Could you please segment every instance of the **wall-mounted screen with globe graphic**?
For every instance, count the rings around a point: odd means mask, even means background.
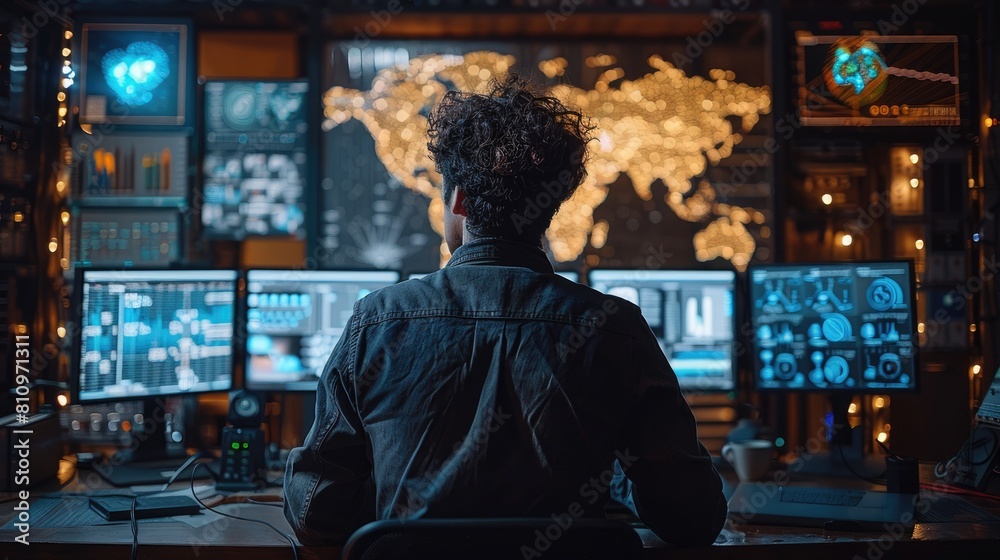
[[[187,125],[189,50],[189,26],[183,23],[83,23],[80,30],[82,52],[80,118],[82,123],[111,123],[153,125]],[[73,79],[64,74],[62,79],[72,85]]]
[[[782,389],[861,393],[916,389],[918,376],[913,261],[761,265],[748,269],[751,311],[754,375],[758,389]]]
[[[304,81],[211,81],[204,85],[205,151],[203,162],[203,188],[202,223],[208,236],[240,239],[249,236],[286,236],[305,237],[305,194],[308,173],[307,124],[307,101],[308,83]]]
[[[911,125],[938,126],[960,125],[959,102],[960,98],[958,41],[956,36],[816,36],[807,32],[798,32],[797,37],[797,68],[798,102],[802,125],[833,126],[888,126]]]

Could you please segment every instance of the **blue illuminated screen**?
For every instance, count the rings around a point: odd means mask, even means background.
[[[865,392],[892,390],[912,390],[916,388],[915,331],[911,261],[874,263],[759,265],[749,270],[753,340],[754,373],[757,388]]]
[[[356,302],[373,291],[399,282],[399,272],[388,271],[250,270],[247,274],[247,302],[246,379],[247,387],[253,390],[314,391],[329,357],[348,324]]]
[[[203,164],[204,194],[202,221],[209,235],[234,238],[259,235],[289,235],[302,238],[305,234],[305,187],[307,179],[307,82],[226,82],[206,82],[204,103],[206,138]]]
[[[88,270],[83,272],[80,314],[80,350],[78,370],[79,402],[155,396],[230,390],[232,385],[234,310],[237,277],[235,271],[96,271]]]
[[[82,48],[84,52],[82,116],[85,122],[99,122],[107,120],[127,120],[136,124],[184,124],[186,99],[183,91],[187,70],[187,26],[180,24],[143,24],[87,23],[82,28]]]
[[[658,270],[604,270],[596,269],[589,272],[588,285],[601,292],[621,297],[637,305],[653,332],[677,377],[682,390],[725,391],[735,388],[734,347],[735,320],[734,313],[735,272],[730,271]]]

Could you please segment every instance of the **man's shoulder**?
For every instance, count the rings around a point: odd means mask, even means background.
[[[411,279],[374,291],[358,302],[356,312],[361,323],[366,324],[386,320],[422,316],[503,316],[560,320],[583,324],[593,324],[635,336],[638,329],[649,329],[638,307],[625,299],[598,291],[555,274],[503,270],[499,267],[454,267],[440,270],[418,279]]]
[[[354,310],[358,320],[363,323],[375,321],[386,315],[398,314],[432,308],[440,305],[436,303],[441,297],[422,279],[409,279],[373,291],[355,303]]]

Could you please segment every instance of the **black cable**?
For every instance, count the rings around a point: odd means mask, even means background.
[[[137,496],[133,496],[130,509],[130,522],[133,539],[130,560],[137,560],[138,538],[138,527],[136,515]]]
[[[192,463],[198,459],[208,456],[208,454],[202,450],[199,451],[192,455],[181,464],[174,472],[163,486],[160,491],[165,492],[169,487],[191,463]],[[210,469],[209,471],[210,475],[214,476]]]
[[[193,497],[202,507],[217,514],[234,519],[262,524],[268,527],[286,539],[291,544],[294,559],[298,560],[297,548],[293,538],[273,525],[265,521],[237,516],[225,513],[215,509],[201,501],[201,499],[195,494],[194,487],[195,476],[197,469],[203,465],[203,463],[198,463],[193,466],[190,482],[190,485]]]
[[[883,451],[888,455],[895,458],[901,458],[900,456],[890,450],[883,442],[876,439],[876,442]]]
[[[843,446],[837,445],[843,463],[853,475],[872,484],[884,486],[888,486],[884,480],[871,478],[862,475],[854,470],[847,460],[843,450]],[[880,477],[884,477],[886,473],[884,471]]]

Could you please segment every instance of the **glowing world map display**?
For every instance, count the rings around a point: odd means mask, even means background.
[[[556,215],[546,235],[550,251],[559,262],[578,260],[589,243],[597,248],[609,235],[609,223],[595,219],[595,211],[607,200],[611,186],[621,175],[629,178],[635,196],[646,202],[658,196],[679,219],[700,226],[691,243],[699,262],[722,258],[742,270],[754,255],[756,243],[750,229],[760,229],[766,218],[760,210],[729,203],[704,176],[708,169],[719,164],[771,108],[770,89],[739,83],[732,71],[712,70],[707,77],[689,76],[656,54],[647,58],[649,73],[629,81],[613,56],[603,55],[587,62],[603,68],[599,78],[589,90],[565,84],[551,86],[547,92],[589,115],[595,127],[586,181]],[[324,130],[329,131],[358,122],[370,133],[377,157],[393,180],[428,200],[428,217],[435,233],[442,235],[441,179],[426,148],[428,112],[448,90],[484,91],[494,77],[504,75],[519,62],[514,56],[483,50],[460,55],[434,54],[402,59],[377,73],[367,90],[335,86],[324,94]],[[560,77],[568,61],[555,56],[538,64],[538,69],[550,78]],[[654,186],[660,182],[667,189],[662,195]],[[442,258],[447,258],[447,249],[442,245]]]

